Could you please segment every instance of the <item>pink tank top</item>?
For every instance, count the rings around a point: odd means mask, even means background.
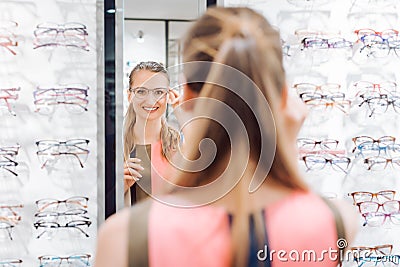
[[[232,261],[231,248],[230,215],[222,208],[207,206],[190,209],[176,208],[154,201],[150,209],[148,229],[148,242],[149,266],[177,267],[181,266],[202,267],[213,267],[230,266]],[[287,197],[267,207],[263,213],[267,235],[268,247],[272,267],[289,266],[308,267],[319,266],[330,267],[337,266],[337,262],[329,258],[328,253],[323,253],[323,250],[336,249],[337,235],[334,216],[328,206],[317,196],[311,193],[294,192]],[[316,259],[306,260],[311,249],[316,255]],[[263,261],[265,254],[261,252],[259,260]],[[302,252],[305,256],[306,261],[302,261]],[[297,254],[299,252],[299,260],[296,260]],[[286,251],[285,256],[280,251]],[[319,259],[323,255],[325,259]]]
[[[169,175],[171,168],[170,164],[167,159],[163,156],[162,151],[162,146],[161,141],[151,144],[151,161],[152,165],[151,172],[151,183],[152,193],[161,193],[162,189],[169,180]]]

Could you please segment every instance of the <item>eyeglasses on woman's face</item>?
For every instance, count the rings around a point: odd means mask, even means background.
[[[151,93],[151,96],[156,99],[160,99],[166,97],[167,93],[169,92],[168,88],[159,88],[149,89],[145,87],[138,87],[134,88],[130,88],[129,91],[133,93],[135,98],[139,99],[143,99],[149,96],[149,93]]]

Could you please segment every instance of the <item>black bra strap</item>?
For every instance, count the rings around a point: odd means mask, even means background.
[[[264,265],[266,267],[271,267],[270,251],[268,235],[266,225],[266,218],[265,211],[264,208],[261,212],[262,223],[263,227],[264,235],[264,241],[265,247],[264,247],[267,258]]]
[[[266,228],[265,213],[263,209],[261,212],[257,212],[249,216],[249,242],[250,240],[249,249],[248,266],[255,267],[261,267],[259,266],[269,267],[271,266],[270,257],[269,259],[270,251],[268,239]]]

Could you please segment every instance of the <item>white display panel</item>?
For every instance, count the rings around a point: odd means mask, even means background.
[[[66,257],[76,254],[91,254],[90,263],[93,261],[97,231],[98,201],[98,135],[103,133],[98,129],[97,99],[98,81],[98,45],[97,33],[98,21],[96,0],[48,0],[44,1],[0,1],[0,20],[5,22],[12,21],[18,23],[16,27],[5,29],[12,33],[18,45],[8,47],[14,51],[15,55],[4,46],[0,46],[0,88],[21,87],[13,109],[15,116],[6,111],[1,113],[1,127],[0,140],[2,145],[19,144],[20,148],[15,160],[18,164],[15,169],[18,176],[13,175],[9,172],[0,177],[0,204],[23,204],[25,207],[15,209],[22,220],[12,228],[12,240],[5,233],[6,229],[0,229],[0,260],[7,258],[22,259],[22,266],[40,266],[38,256],[47,255]],[[83,196],[89,199],[86,205],[78,207],[88,213],[77,215],[66,215],[61,213],[79,206],[75,201],[67,207],[63,202],[56,208],[38,209],[35,202],[41,199],[51,198],[62,201],[75,196]],[[52,113],[44,115],[37,111],[38,106],[34,104],[34,92],[38,87],[55,89],[36,96],[42,111],[46,108],[54,109]],[[54,140],[62,142],[60,146],[46,142],[45,147],[38,148],[36,142],[41,140]],[[64,142],[72,139],[85,139],[89,141],[87,146],[83,143]],[[58,211],[58,215],[43,212],[41,217],[34,216],[38,211]],[[90,225],[75,226],[70,222],[78,220],[82,223],[90,221]],[[83,90],[70,90],[79,84],[81,89],[87,87],[87,96]],[[37,154],[39,150],[45,160],[41,162]],[[85,263],[86,258],[79,258],[80,264]],[[35,222],[40,222],[38,230],[34,226]],[[51,228],[58,224],[63,227]],[[86,27],[83,31],[80,25]],[[65,263],[67,259],[60,259]]]

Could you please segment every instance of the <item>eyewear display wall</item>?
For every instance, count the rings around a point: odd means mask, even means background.
[[[101,158],[104,143],[98,140],[104,139],[103,120],[104,99],[102,90],[104,81],[103,56],[103,25],[104,17],[102,0],[71,1],[67,0],[33,1],[0,1],[1,18],[0,23],[0,118],[1,129],[0,138],[0,248],[0,266],[92,266],[98,223],[103,221],[103,195],[97,192],[103,189],[104,178],[101,169],[105,161]]]

